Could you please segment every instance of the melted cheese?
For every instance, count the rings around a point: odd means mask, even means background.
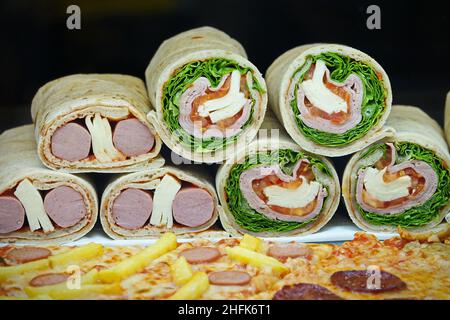
[[[327,68],[324,61],[320,60],[317,60],[314,71],[312,79],[303,81],[300,85],[309,101],[317,108],[329,114],[341,112],[347,112],[347,105],[346,101],[339,96],[335,94],[326,87],[323,81]]]
[[[303,183],[295,189],[289,189],[281,187],[277,185],[268,186],[263,189],[264,194],[268,197],[267,205],[273,205],[288,208],[302,208],[306,206],[313,201],[316,197],[321,188],[321,184],[315,181],[309,182],[303,177],[301,177]]]
[[[104,118],[97,112],[92,120],[92,115],[86,116],[85,123],[91,135],[92,139],[92,146],[93,152],[97,160],[101,162],[109,162],[117,160],[124,160],[125,156],[123,155],[114,147],[112,139],[112,131],[108,119]]]
[[[175,197],[177,193],[181,187],[181,183],[176,179],[170,175],[165,175],[161,181],[156,188],[154,193],[153,202],[153,209],[152,214],[150,220],[150,224],[156,226],[165,226],[169,229],[173,227],[172,204]]]
[[[25,210],[29,226],[31,231],[37,230],[41,228],[46,233],[55,230],[50,220],[45,211],[43,200],[39,192],[28,179],[24,179],[17,187],[14,194],[19,200],[22,204]]]
[[[237,114],[243,107],[247,101],[245,97],[244,93],[240,92],[240,80],[241,76],[239,71],[235,70],[231,74],[231,81],[229,90],[227,94],[223,97],[206,101],[205,103],[199,106],[198,111],[200,116],[205,117],[209,116],[212,122],[216,123],[221,120],[229,118]]]
[[[391,201],[395,199],[401,198],[409,195],[409,187],[411,187],[411,179],[408,175],[402,176],[390,182],[385,182],[383,177],[388,167],[383,168],[385,169],[380,170],[373,168],[368,168],[365,175],[364,180],[364,186],[368,193],[377,199],[383,201]]]

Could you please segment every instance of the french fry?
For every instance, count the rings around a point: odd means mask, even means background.
[[[83,285],[78,289],[70,289],[66,288],[62,289],[51,290],[48,294],[52,299],[62,300],[82,298],[82,297],[87,296],[91,294],[119,294],[122,292],[122,288],[118,282],[113,284],[89,284]]]
[[[172,233],[166,233],[154,244],[149,246],[137,254],[120,262],[116,265],[108,269],[100,271],[98,276],[101,281],[105,283],[109,283],[118,282],[130,276],[143,270],[150,262],[168,252],[175,249],[177,246],[176,236]]]
[[[207,291],[209,287],[209,280],[207,274],[204,272],[196,272],[190,280],[169,298],[169,300],[192,300],[199,299],[203,294],[203,293]]]
[[[190,265],[187,261],[185,257],[179,257],[171,267],[171,271],[173,280],[175,284],[179,285],[183,285],[189,281],[192,278],[193,274],[192,269]]]
[[[20,265],[0,267],[0,281],[5,280],[10,277],[16,275],[20,275],[28,272],[33,271],[41,270],[50,268],[50,264],[48,259],[40,259],[42,260],[38,260],[21,264]]]
[[[227,247],[226,251],[228,255],[231,259],[237,260],[246,264],[249,264],[259,268],[266,267],[271,267],[272,271],[278,274],[282,274],[287,272],[290,270],[286,266],[279,261],[274,258],[267,256],[263,254],[252,251],[248,249],[237,246],[235,247]]]
[[[240,242],[239,246],[246,249],[257,252],[261,252],[263,243],[261,239],[250,235],[248,234],[244,234],[244,235]]]
[[[41,295],[49,295],[53,291],[62,291],[68,288],[66,282],[58,284],[38,287],[25,287],[24,290],[30,298],[36,298]],[[81,285],[95,284],[98,278],[98,270],[93,269],[88,272],[82,276],[80,281]]]
[[[94,258],[103,254],[104,250],[103,246],[99,244],[93,243],[89,243],[89,244],[72,249],[67,252],[55,255],[48,258],[51,267],[59,266],[63,265],[74,264],[82,261],[87,260]]]

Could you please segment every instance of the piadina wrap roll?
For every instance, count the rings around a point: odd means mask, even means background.
[[[262,129],[278,129],[278,135],[274,135],[274,131],[270,131],[270,137],[260,138],[251,143],[248,148],[240,150],[235,161],[228,160],[219,169],[216,176],[216,187],[223,210],[220,214],[220,219],[226,231],[236,236],[242,233],[249,233],[254,235],[271,237],[295,235],[306,235],[317,231],[329,221],[336,211],[340,197],[340,184],[334,167],[326,158],[303,151],[297,144],[293,143],[281,129],[280,124],[267,113]]]
[[[150,100],[155,110],[149,113],[148,117],[155,123],[163,141],[171,150],[187,159],[207,163],[219,162],[232,156],[237,148],[245,145],[254,138],[263,120],[267,103],[266,84],[257,68],[246,59],[246,54],[243,48],[238,42],[219,30],[209,27],[203,27],[181,33],[163,42],[150,62],[145,73]]]
[[[5,131],[0,136],[0,242],[19,242],[47,244],[64,243],[80,238],[93,228],[97,218],[98,206],[96,193],[91,183],[84,178],[71,174],[53,171],[43,166],[36,153],[36,144],[33,132],[33,125],[27,125]]]
[[[445,133],[448,145],[450,145],[450,91],[447,95],[446,99],[445,112],[445,118],[444,116],[445,122]]]
[[[106,188],[102,197],[100,215],[103,228],[108,235],[115,239],[147,238],[156,237],[167,231],[171,231],[177,234],[192,235],[208,229],[217,221],[219,209],[218,200],[214,188],[205,173],[185,167],[179,168],[172,166],[166,166],[161,168],[152,169],[123,175],[114,179]]]
[[[76,74],[57,79],[48,83],[39,89],[32,102],[32,117],[35,124],[35,133],[38,145],[38,154],[44,164],[50,168],[70,172],[124,172],[135,171],[147,166],[152,162],[161,160],[155,159],[158,155],[161,147],[161,140],[154,128],[147,120],[146,115],[149,110],[149,102],[144,83],[139,79],[131,76],[114,74]]]
[[[403,106],[394,106],[386,124],[395,129],[396,133],[394,137],[387,138],[355,154],[348,163],[344,172],[342,191],[346,206],[350,216],[356,225],[367,231],[386,232],[395,232],[398,226],[419,231],[431,228],[440,223],[450,208],[450,158],[447,146],[443,136],[443,131],[435,121],[417,107]]]
[[[346,46],[334,44],[312,44],[297,47],[286,52],[276,59],[268,69],[266,75],[269,94],[269,104],[294,141],[307,151],[327,156],[341,156],[353,153],[365,147],[389,134],[390,128],[382,128],[390,112],[392,100],[392,94],[389,78],[381,66],[373,59],[363,52]]]

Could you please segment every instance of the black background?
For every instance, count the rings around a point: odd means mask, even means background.
[[[443,125],[445,95],[450,88],[450,9],[447,1],[375,1],[275,0],[271,1],[229,0],[127,0],[58,0],[25,1],[21,0],[2,0],[0,6],[1,11],[0,28],[1,42],[0,131],[19,125],[31,122],[29,109],[32,97],[40,86],[55,78],[72,73],[125,73],[144,78],[144,71],[153,54],[163,40],[184,30],[205,25],[211,25],[224,31],[242,43],[250,59],[263,74],[274,59],[288,49],[302,44],[318,42],[341,43],[355,47],[369,54],[383,66],[390,77],[393,91],[394,103],[420,106]],[[76,3],[81,9],[81,30],[68,30],[66,26],[66,7]],[[366,9],[371,3],[381,7],[381,30],[369,30],[366,26]],[[344,157],[335,160],[339,176],[348,158]]]

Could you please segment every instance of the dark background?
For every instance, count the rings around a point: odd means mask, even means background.
[[[29,0],[2,0],[0,6],[1,11],[0,28],[1,42],[0,131],[19,125],[31,122],[29,109],[32,98],[38,88],[50,80],[72,73],[124,73],[144,78],[144,70],[161,42],[165,39],[187,29],[207,25],[219,28],[238,40],[246,50],[249,58],[263,74],[274,59],[288,49],[302,44],[318,42],[329,42],[340,43],[355,47],[369,54],[383,66],[390,77],[393,91],[394,103],[420,106],[443,125],[445,95],[450,88],[450,14],[449,1],[411,1],[275,0],[271,1],[229,0],[214,1],[190,0],[68,0]],[[81,7],[81,30],[67,30],[66,25],[66,7],[74,3]],[[375,3],[381,7],[381,30],[369,30],[366,26],[366,7]],[[349,157],[334,159],[340,176]],[[100,184],[104,178],[99,176]]]

